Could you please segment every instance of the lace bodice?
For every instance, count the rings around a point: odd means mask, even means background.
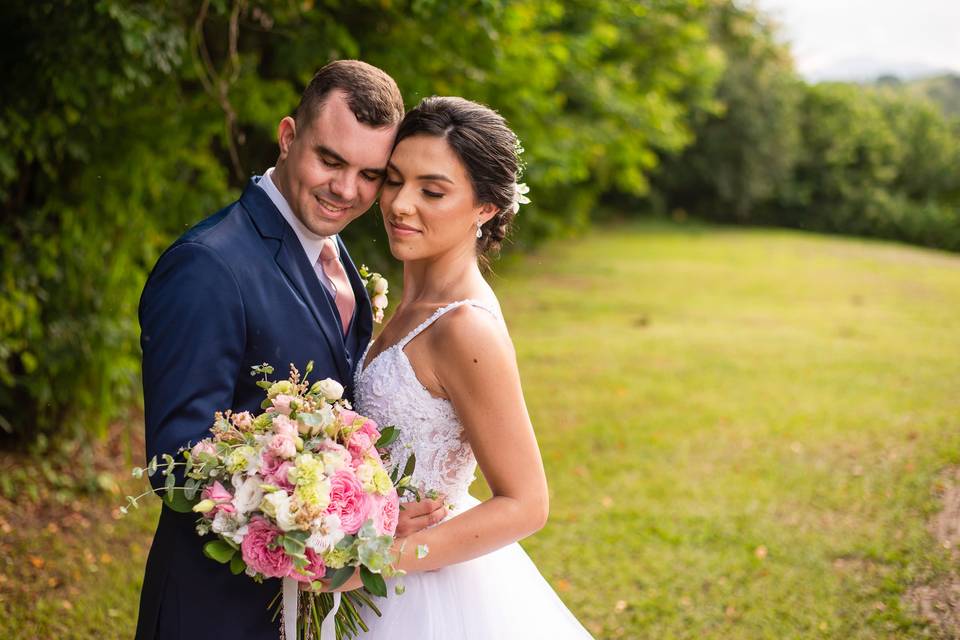
[[[482,303],[472,300],[461,300],[442,307],[402,339],[376,356],[368,365],[364,364],[372,342],[366,347],[355,377],[354,394],[356,410],[383,426],[396,426],[401,433],[389,448],[392,465],[404,464],[412,453],[417,459],[412,483],[424,490],[434,490],[446,495],[448,503],[458,504],[468,495],[467,491],[474,478],[477,463],[451,401],[433,396],[419,381],[404,351],[406,345],[445,313],[466,304],[484,309],[500,320],[498,313]]]

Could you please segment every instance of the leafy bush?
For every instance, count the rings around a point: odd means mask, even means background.
[[[117,0],[71,3],[21,0],[4,4],[0,21],[8,52],[17,54],[4,65],[0,130],[0,254],[0,431],[21,442],[42,433],[101,432],[106,419],[136,396],[139,357],[136,306],[141,287],[159,252],[189,225],[231,201],[251,175],[274,163],[276,123],[294,109],[300,92],[317,68],[335,58],[360,57],[394,75],[411,106],[427,94],[459,94],[488,104],[506,115],[525,143],[533,206],[525,207],[517,241],[524,246],[588,222],[596,198],[611,188],[642,195],[661,151],[681,149],[692,141],[689,114],[707,109],[722,65],[709,44],[705,3],[661,0],[566,3],[557,0],[360,2],[286,2]],[[380,249],[370,264],[384,271],[386,247],[373,215],[350,230],[350,240]]]
[[[775,29],[751,6],[720,2],[712,8],[711,35],[729,61],[716,93],[721,108],[696,115],[696,142],[681,153],[667,158],[655,177],[656,191],[648,203],[655,209],[688,211],[701,217],[728,222],[790,226],[814,230],[888,238],[960,251],[960,124],[928,100],[886,82],[874,87],[835,83],[807,86],[798,79],[786,46],[779,43]]]

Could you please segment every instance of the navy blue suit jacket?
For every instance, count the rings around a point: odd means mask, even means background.
[[[292,362],[303,372],[307,361],[314,360],[313,381],[330,377],[344,384],[350,397],[353,371],[372,333],[372,315],[367,294],[343,243],[338,239],[341,255],[358,303],[346,338],[332,298],[321,284],[296,235],[264,191],[251,181],[238,201],[196,225],[165,251],[149,276],[139,304],[141,334],[147,459],[166,452],[176,456],[177,450],[206,436],[217,410],[258,412],[264,394],[250,374],[250,367],[267,361],[275,367],[274,379],[284,379]],[[195,531],[196,514],[179,514],[163,506],[147,563],[141,597],[136,638],[141,640],[201,638],[276,640],[280,622],[273,623],[267,606],[280,589],[280,581],[272,578],[259,585],[245,575],[234,576],[227,567],[203,556],[203,539]],[[164,479],[157,473],[152,480],[158,488]]]

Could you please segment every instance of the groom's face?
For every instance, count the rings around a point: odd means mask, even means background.
[[[292,118],[284,118],[279,127],[280,155],[274,175],[281,191],[295,214],[310,231],[321,236],[329,236],[340,232],[347,224],[370,208],[380,188],[396,131],[396,125],[376,128],[359,122],[350,109],[343,92],[335,91],[330,93],[317,113],[299,124]]]

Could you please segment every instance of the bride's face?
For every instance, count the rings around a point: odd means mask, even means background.
[[[425,259],[453,251],[463,251],[475,256],[476,226],[478,218],[485,223],[492,215],[493,206],[477,204],[473,187],[466,169],[445,139],[428,135],[414,135],[401,141],[394,150],[387,167],[387,174],[380,200],[380,204],[392,254],[401,261]]]

